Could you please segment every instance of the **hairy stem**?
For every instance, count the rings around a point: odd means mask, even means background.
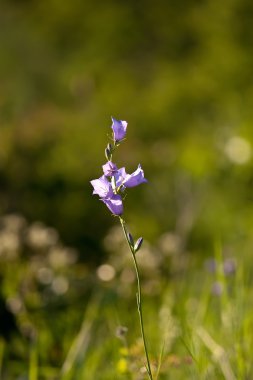
[[[138,264],[136,258],[134,248],[130,242],[128,236],[125,224],[125,222],[119,215],[119,219],[127,242],[132,255],[132,257],[134,264],[136,274],[137,282],[137,292],[136,296],[137,300],[137,306],[139,317],[141,332],[144,349],[146,358],[146,367],[148,375],[150,380],[153,380],[148,352],[147,347],[144,329],[143,319],[142,306],[142,296],[140,280]]]

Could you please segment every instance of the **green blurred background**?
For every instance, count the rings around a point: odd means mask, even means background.
[[[99,241],[113,221],[97,200],[92,199],[89,180],[99,177],[112,116],[129,122],[128,139],[116,159],[130,170],[135,169],[136,163],[141,162],[151,183],[130,195],[127,210],[130,220],[138,220],[142,233],[151,240],[169,229],[175,229],[186,212],[192,220],[187,231],[189,242],[197,246],[216,233],[234,238],[252,229],[252,163],[247,145],[245,155],[244,142],[231,140],[235,135],[246,139],[246,145],[251,143],[253,133],[252,122],[253,104],[252,51],[253,35],[252,24],[253,6],[251,1],[132,1],[10,1],[1,1],[0,69],[1,91],[1,138],[0,155],[1,177],[1,212],[21,212],[30,220],[42,220],[57,228],[65,241],[82,249],[82,256],[93,261],[99,254]]]
[[[94,267],[104,262],[108,254],[104,242],[110,228],[117,223],[103,204],[93,197],[89,181],[101,176],[101,165],[105,163],[104,150],[111,132],[111,117],[129,121],[127,139],[117,152],[115,161],[132,173],[140,162],[150,183],[129,191],[125,207],[125,217],[135,235],[143,235],[147,243],[157,248],[162,241],[176,243],[181,254],[201,261],[212,254],[215,241],[220,240],[231,256],[250,255],[252,246],[253,210],[252,196],[253,173],[252,149],[253,139],[253,2],[249,0],[160,0],[156,1],[90,0],[2,0],[0,8],[0,210],[6,227],[6,215],[19,213],[31,227],[37,221],[58,231],[62,244],[79,252],[74,273],[80,273],[80,284],[84,276],[88,284]],[[18,272],[20,258],[15,256],[12,263]],[[33,255],[25,247],[24,262]],[[27,244],[27,229],[20,244]],[[11,293],[9,285],[1,293]],[[0,277],[7,277],[4,268]],[[86,288],[83,304],[87,298]]]

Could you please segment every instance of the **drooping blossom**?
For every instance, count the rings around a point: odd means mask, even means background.
[[[114,215],[122,215],[123,213],[123,204],[121,196],[116,194],[114,194],[110,197],[106,198],[101,198],[101,199],[106,205],[109,209]]]
[[[94,189],[92,194],[96,194],[99,195],[100,199],[104,202],[111,212],[116,215],[121,215],[123,212],[123,203],[120,195],[118,194],[114,194],[113,189],[111,182],[110,183],[104,174],[103,176],[98,179],[92,180],[91,183]]]
[[[97,179],[90,181],[90,182],[94,189],[93,192],[93,194],[97,194],[98,195],[102,198],[108,198],[112,196],[113,195],[113,191],[111,183],[108,180],[104,174],[103,176],[98,179]]]
[[[125,178],[123,180],[122,184],[127,188],[129,188],[137,186],[142,183],[146,183],[147,181],[144,176],[144,173],[142,169],[140,164],[139,164],[137,169],[131,174],[126,174]]]
[[[124,138],[126,134],[127,124],[128,124],[126,121],[118,120],[112,117],[112,121],[113,121],[111,128],[112,127],[114,140],[115,142],[119,142]]]
[[[116,174],[118,170],[117,165],[110,161],[107,162],[107,163],[102,166],[103,170],[105,176],[107,176],[111,177]]]

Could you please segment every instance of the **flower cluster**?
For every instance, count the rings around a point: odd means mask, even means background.
[[[108,161],[102,166],[104,174],[99,178],[91,181],[91,185],[94,187],[93,194],[97,194],[113,214],[118,216],[123,214],[123,208],[122,193],[127,189],[148,181],[144,178],[144,173],[139,163],[138,168],[131,174],[126,173],[125,167],[118,168],[116,164],[112,162],[112,155],[114,151],[119,145],[125,137],[127,128],[127,122],[112,118],[113,144],[108,144],[105,150],[105,154]]]

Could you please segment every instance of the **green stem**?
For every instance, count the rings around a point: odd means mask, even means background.
[[[143,319],[142,306],[142,297],[141,286],[140,281],[139,270],[134,250],[134,248],[131,244],[128,237],[127,232],[125,225],[125,221],[119,216],[119,219],[127,242],[132,255],[133,260],[136,274],[137,282],[137,295],[136,293],[137,301],[137,305],[139,317],[141,332],[143,343],[146,359],[147,364],[146,365],[147,372],[150,380],[153,380],[149,358],[146,341],[144,329]]]

